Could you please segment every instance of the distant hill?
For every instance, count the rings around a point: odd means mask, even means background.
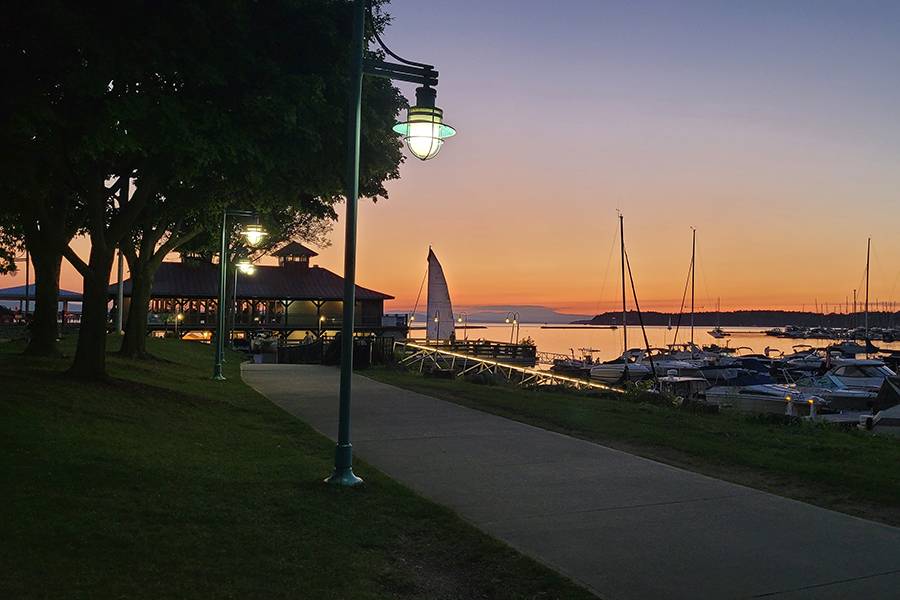
[[[841,327],[862,326],[864,317],[861,312],[854,315],[832,313],[827,315],[811,312],[770,310],[744,310],[725,312],[699,312],[694,315],[695,326],[711,327],[719,324],[723,327],[745,326],[750,327],[783,327],[787,325],[806,327],[820,326],[827,327]],[[642,313],[644,324],[657,326],[671,323],[674,327],[678,321],[678,314],[649,311]],[[869,326],[891,326],[900,325],[900,312],[893,313],[885,312],[869,312]],[[572,324],[585,324],[602,325],[621,324],[622,312],[605,312],[587,320],[575,320]],[[627,311],[629,325],[638,323],[638,315],[636,311]],[[681,317],[681,327],[688,326],[690,322],[690,313],[683,313]]]
[[[467,312],[469,323],[504,323],[509,313],[518,313],[520,322],[527,323],[568,324],[577,319],[591,319],[591,314],[571,314],[561,313],[551,308],[538,305],[482,305],[478,306],[455,307],[454,312],[457,317]],[[424,311],[418,310],[415,315],[417,321],[422,321],[425,317]]]

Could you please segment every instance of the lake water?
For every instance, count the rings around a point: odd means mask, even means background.
[[[596,357],[611,359],[621,355],[623,346],[622,329],[612,330],[577,326],[571,329],[543,329],[541,324],[522,324],[517,339],[532,337],[539,351],[568,354],[574,349],[577,356],[580,348],[594,348]],[[731,348],[748,347],[755,353],[762,353],[767,346],[789,353],[794,345],[805,344],[820,347],[834,342],[830,340],[785,339],[764,335],[765,328],[737,327],[728,329],[735,331],[732,336],[717,340],[708,334],[709,327],[697,327],[694,332],[694,342],[700,345],[717,344],[721,346],[727,343]],[[511,326],[504,324],[482,324],[484,329],[468,328],[468,339],[481,339],[510,342]],[[651,347],[662,347],[673,342],[675,329],[669,330],[664,326],[653,326],[645,328]],[[639,348],[645,346],[640,326],[628,326],[628,347]],[[690,330],[683,327],[678,332],[678,343],[688,342],[690,338]],[[887,343],[875,341],[876,347],[900,350],[900,343]],[[413,337],[422,339],[424,330],[413,331]],[[457,327],[458,340],[464,337],[463,327]]]

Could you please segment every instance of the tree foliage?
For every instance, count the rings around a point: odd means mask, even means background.
[[[49,202],[66,203],[59,215],[67,224],[43,252],[62,252],[84,277],[85,302],[73,373],[91,377],[104,376],[109,274],[116,246],[122,245],[134,268],[151,267],[161,259],[160,251],[209,238],[223,209],[232,206],[257,210],[283,229],[277,238],[323,231],[323,223],[334,218],[334,205],[343,195],[350,55],[351,2],[340,0],[273,0],[269,2],[192,0],[176,3],[128,0],[74,5],[60,2],[13,3],[0,32],[9,91],[3,100],[3,151],[18,158],[3,166],[4,192],[22,207],[28,198],[38,198],[44,216],[23,210],[17,213],[23,221],[47,220]],[[390,129],[405,100],[387,80],[367,80],[364,88],[360,191],[371,198],[385,197],[384,181],[398,176],[401,144]],[[91,237],[91,253],[85,261],[67,246],[73,232],[83,231]]]

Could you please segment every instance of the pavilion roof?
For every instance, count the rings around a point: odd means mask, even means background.
[[[294,268],[278,266],[256,266],[255,274],[249,275],[239,274],[237,288],[239,298],[266,300],[342,300],[344,278],[328,270],[317,266],[306,268]],[[151,296],[155,298],[216,298],[218,294],[219,267],[215,264],[198,262],[162,262],[155,276]],[[393,296],[356,285],[356,299],[361,300],[377,300],[392,299]],[[131,296],[131,278],[124,282],[124,296]],[[116,284],[109,286],[110,295],[115,296]]]
[[[26,285],[17,286],[0,289],[0,301],[24,301],[26,298]],[[58,301],[69,301],[80,302],[83,298],[81,293],[63,289],[59,289]],[[34,301],[35,297],[36,287],[35,283],[28,286],[28,299]]]
[[[295,241],[292,241],[271,254],[273,257],[297,256],[301,256],[305,255],[311,257],[318,256],[318,253]]]

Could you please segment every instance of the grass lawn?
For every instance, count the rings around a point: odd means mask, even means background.
[[[22,358],[20,343],[0,343],[0,496],[4,515],[0,521],[0,597],[5,598],[385,598],[587,598],[592,596],[560,576],[474,529],[454,515],[366,466],[367,484],[358,490],[336,489],[321,483],[330,470],[334,445],[303,423],[286,414],[240,381],[237,355],[229,355],[226,383],[210,382],[210,348],[195,343],[151,340],[148,347],[159,359],[137,363],[110,356],[110,382],[99,384],[76,383],[62,374],[69,361]]]
[[[490,386],[465,381],[430,378],[406,371],[383,368],[364,372],[373,379],[530,424],[594,441],[667,463],[822,506],[900,526],[900,440],[805,423],[789,425],[762,418],[729,414],[703,414],[662,406],[576,392],[527,390],[504,385]]]

